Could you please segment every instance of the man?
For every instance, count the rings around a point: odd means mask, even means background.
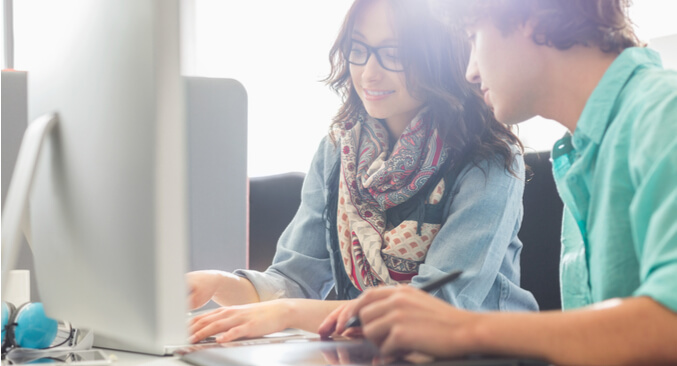
[[[464,0],[455,2],[453,11],[461,16],[473,47],[466,76],[470,82],[479,84],[485,99],[501,122],[515,124],[537,115],[558,121],[571,132],[555,144],[552,152],[553,172],[565,207],[562,238],[561,277],[563,312],[519,313],[473,313],[460,310],[408,286],[375,289],[365,293],[353,307],[333,313],[320,328],[321,335],[330,335],[334,325],[340,334],[345,317],[359,313],[364,335],[387,353],[417,351],[437,356],[453,356],[481,352],[541,358],[556,364],[677,364],[677,138],[677,72],[663,70],[657,53],[640,47],[627,16],[628,0]]]

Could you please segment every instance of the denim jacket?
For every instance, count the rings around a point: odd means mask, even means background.
[[[432,294],[457,307],[470,310],[537,310],[538,306],[532,294],[520,287],[520,255],[522,244],[517,236],[522,218],[522,197],[524,186],[524,158],[517,154],[513,166],[517,178],[505,169],[501,159],[486,160],[477,165],[470,164],[459,172],[449,196],[444,203],[443,224],[428,251],[425,261],[421,264],[417,275],[412,278],[412,284],[417,285],[455,270],[463,270],[463,275],[453,283],[444,286]],[[292,221],[280,237],[273,263],[265,272],[238,270],[234,274],[245,277],[254,285],[262,301],[280,298],[299,298],[324,299],[335,285],[336,267],[342,265],[341,257],[331,250],[329,232],[324,216],[329,185],[328,181],[338,157],[338,150],[326,136],[320,144],[304,182],[300,207]],[[359,290],[351,291],[351,297],[359,296]]]

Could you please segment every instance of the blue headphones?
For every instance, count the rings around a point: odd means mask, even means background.
[[[2,348],[3,360],[5,353],[16,347],[41,349],[49,347],[55,339],[58,329],[58,322],[46,316],[44,310],[42,303],[26,303],[16,308],[13,304],[6,302],[2,302]]]

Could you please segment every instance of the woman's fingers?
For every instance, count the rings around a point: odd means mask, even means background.
[[[193,343],[197,342],[213,335],[227,331],[237,325],[238,325],[238,317],[234,316],[235,309],[221,308],[208,313],[195,317],[191,323],[190,330],[191,335],[190,340]]]
[[[245,337],[257,337],[283,330],[286,327],[284,319],[284,308],[279,302],[273,301],[268,302],[227,307],[223,307],[202,315],[197,316],[193,319],[190,329],[192,336],[190,339],[193,343],[207,337],[219,334],[216,339],[221,343]]]
[[[243,324],[243,325],[232,327],[228,330],[220,334],[216,338],[217,343],[224,343],[236,340],[241,338],[245,338],[252,337],[252,330],[247,324]]]

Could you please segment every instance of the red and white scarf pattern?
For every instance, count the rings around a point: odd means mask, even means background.
[[[360,290],[384,284],[406,283],[417,273],[418,267],[424,260],[432,240],[439,230],[439,224],[423,224],[417,236],[417,221],[406,221],[395,227],[386,227],[386,210],[405,202],[414,196],[442,166],[447,157],[448,152],[436,129],[424,121],[424,113],[419,113],[402,134],[389,153],[389,132],[382,123],[371,117],[363,117],[354,123],[346,122],[337,127],[341,157],[341,165],[338,200],[337,225],[341,253],[346,272],[352,283]],[[441,200],[445,182],[441,180],[427,199],[428,204],[437,204]]]

